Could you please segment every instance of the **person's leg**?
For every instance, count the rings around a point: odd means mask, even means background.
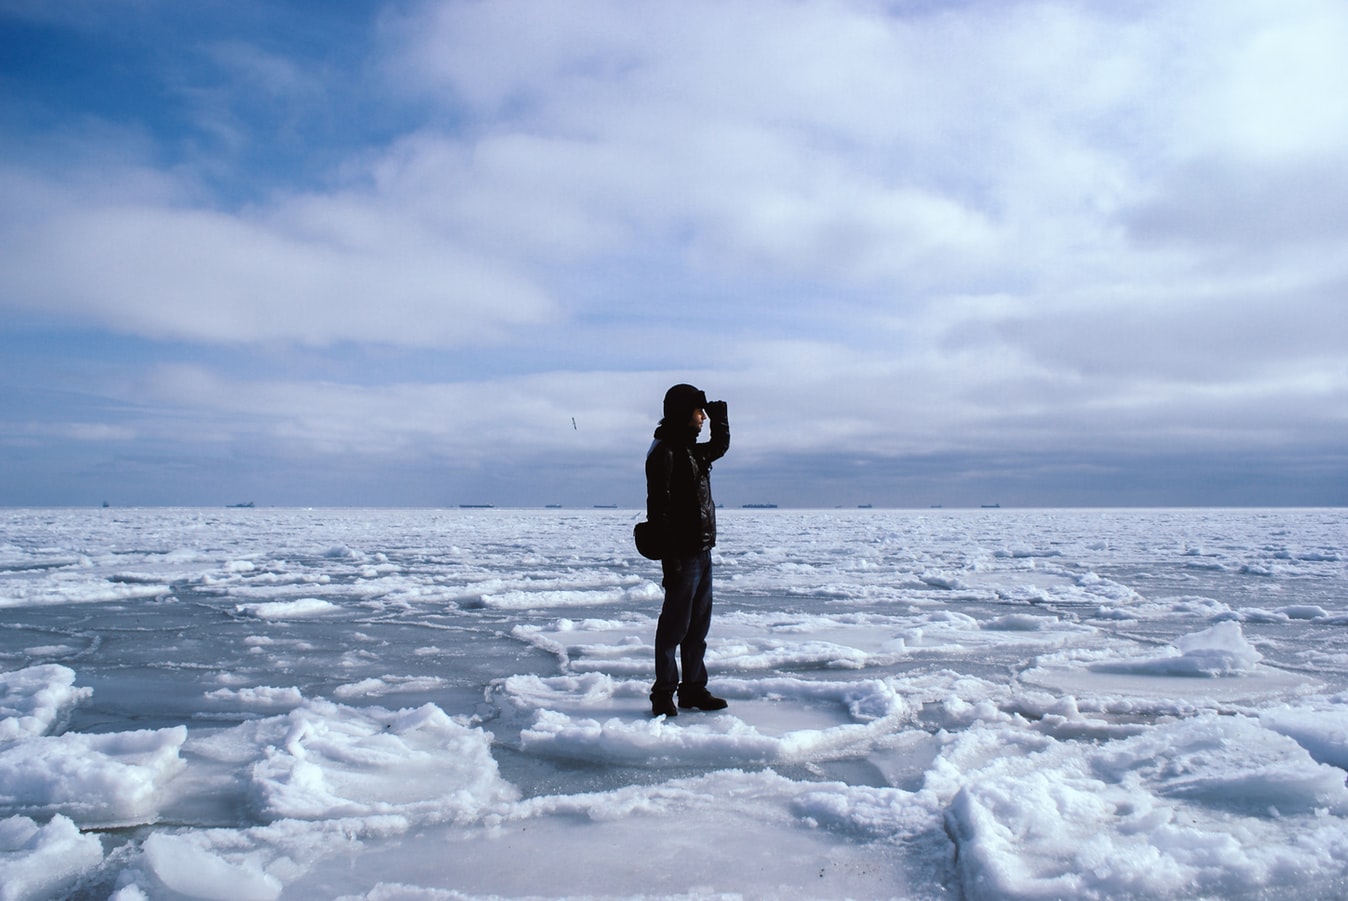
[[[713,604],[713,585],[711,555],[709,551],[701,554],[699,578],[692,599],[689,625],[681,646],[683,669],[683,680],[678,689],[678,707],[708,710],[720,710],[728,706],[726,701],[710,694],[706,688],[708,676],[705,664],[706,638],[710,626]]]
[[[655,641],[655,682],[652,688],[651,697],[654,714],[675,712],[671,699],[679,684],[679,647],[687,634],[692,614],[693,601],[700,577],[700,568],[696,556],[664,559],[662,565],[665,594],[663,606],[658,620]]]
[[[705,663],[706,639],[710,626],[713,600],[711,552],[704,552],[698,559],[698,578],[693,587],[689,610],[689,622],[681,644],[682,676],[680,691],[704,689],[708,679]]]

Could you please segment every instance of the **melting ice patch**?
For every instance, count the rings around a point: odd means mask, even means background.
[[[223,901],[270,901],[280,896],[285,883],[255,862],[256,854],[248,855],[241,860],[234,860],[192,836],[157,834],[149,837],[143,845],[144,867],[153,874],[164,888],[187,897]],[[147,897],[137,887],[136,891],[142,898]]]
[[[40,736],[59,730],[76,706],[93,695],[91,688],[75,686],[76,672],[63,665],[47,664],[12,672],[0,673],[0,742],[11,741],[24,737]]]
[[[900,614],[852,613],[808,615],[730,610],[717,616],[715,640],[709,643],[707,661],[716,671],[740,673],[815,670],[860,670],[884,667],[958,647],[961,653],[977,653],[979,649],[1051,649],[1088,639],[1099,631],[1092,627],[1044,615],[1010,614],[985,624],[966,614],[946,610]],[[546,624],[517,625],[511,634],[557,657],[564,672],[600,671],[615,674],[647,674],[652,666],[655,617],[632,614],[623,619],[558,619]]]
[[[457,724],[434,705],[396,711],[379,708],[354,708],[312,699],[286,715],[249,722],[193,746],[198,754],[222,760],[238,759],[239,751],[254,758],[247,766],[258,811],[267,819],[357,817],[393,814],[419,822],[438,822],[477,814],[485,806],[513,795],[513,787],[499,780],[487,733]]]
[[[272,711],[278,709],[289,709],[299,706],[303,701],[303,695],[298,688],[291,686],[286,687],[266,686],[250,686],[241,688],[222,688],[205,693],[206,700],[220,706],[249,710]]]
[[[1263,656],[1245,637],[1240,623],[1224,620],[1207,629],[1182,636],[1161,653],[1114,640],[1099,648],[1081,647],[1044,655],[1020,675],[1022,683],[1070,693],[1079,700],[1087,698],[1118,710],[1147,711],[1152,715],[1188,715],[1189,711],[1219,703],[1254,702],[1279,696],[1299,687],[1312,688],[1319,684],[1313,677],[1262,664]],[[1156,703],[1161,698],[1171,699],[1169,706]]]
[[[236,610],[239,614],[265,620],[286,620],[322,616],[339,611],[339,607],[327,600],[316,598],[301,598],[295,600],[244,604],[236,605]]]
[[[170,588],[161,582],[151,582],[114,577],[92,579],[80,572],[67,573],[49,573],[44,579],[27,582],[6,581],[0,591],[0,609],[35,606],[55,606],[78,603],[92,604],[161,598],[170,594]]]
[[[0,802],[5,809],[35,816],[66,815],[84,827],[127,826],[155,821],[166,796],[166,783],[184,767],[178,753],[188,734],[185,725],[166,729],[104,734],[72,734],[44,736],[0,747]]]
[[[1295,740],[1317,761],[1348,771],[1348,697],[1332,700],[1327,700],[1316,706],[1285,705],[1261,711],[1258,719],[1265,727]]]
[[[1206,630],[1181,637],[1170,654],[1134,660],[1104,661],[1091,664],[1092,671],[1147,675],[1215,677],[1238,676],[1251,673],[1263,657],[1246,639],[1239,625],[1234,622],[1222,622]]]
[[[527,721],[518,738],[523,752],[643,767],[684,766],[700,761],[719,761],[727,765],[793,764],[831,759],[855,753],[890,735],[909,709],[886,680],[816,682],[789,678],[748,681],[731,678],[718,681],[717,690],[735,701],[734,712],[709,715],[687,714],[676,721],[649,718],[648,686],[644,682],[622,681],[600,674],[559,677],[517,676],[502,681],[496,688],[496,701]]]
[[[376,678],[370,678],[337,686],[333,690],[333,695],[340,699],[373,698],[413,692],[427,692],[444,685],[446,680],[438,677],[428,676],[418,677],[386,675]]]
[[[42,824],[24,816],[11,816],[0,820],[0,899],[56,898],[64,896],[86,872],[99,865],[104,857],[101,843],[96,835],[82,833],[72,820],[58,813]]]
[[[947,828],[958,845],[964,889],[970,898],[1072,898],[1164,897],[1181,887],[1186,896],[1231,897],[1320,866],[1326,855],[1341,860],[1348,851],[1348,834],[1339,818],[1348,810],[1348,794],[1341,771],[1315,762],[1301,747],[1245,718],[1208,716],[1192,721],[1168,724],[1101,748],[1051,741],[1032,753],[1001,757],[967,773],[946,814]]]

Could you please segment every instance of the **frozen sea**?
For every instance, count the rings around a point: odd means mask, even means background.
[[[722,510],[709,670],[728,710],[651,719],[647,703],[660,571],[631,547],[635,510],[117,509],[0,510],[0,901],[31,899],[909,898],[913,899],[1348,898],[1348,510]]]

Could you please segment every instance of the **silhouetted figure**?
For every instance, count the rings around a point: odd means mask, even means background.
[[[726,454],[730,438],[726,402],[708,402],[704,391],[681,383],[670,388],[664,397],[663,416],[646,459],[647,517],[663,541],[662,567],[665,595],[655,637],[655,681],[650,695],[653,716],[677,716],[678,707],[711,710],[725,709],[727,702],[708,693],[704,658],[713,602],[711,549],[716,543],[715,505],[711,493],[709,476],[712,462]],[[711,434],[709,442],[697,442],[703,425],[710,418]],[[677,690],[678,706],[673,701]]]

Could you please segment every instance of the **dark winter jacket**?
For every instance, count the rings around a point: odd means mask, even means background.
[[[646,459],[647,493],[647,518],[664,538],[667,556],[689,556],[712,548],[716,542],[715,506],[711,493],[709,476],[712,462],[723,456],[728,449],[730,436],[727,417],[710,419],[710,441],[697,444],[697,432],[689,427],[661,423]]]

